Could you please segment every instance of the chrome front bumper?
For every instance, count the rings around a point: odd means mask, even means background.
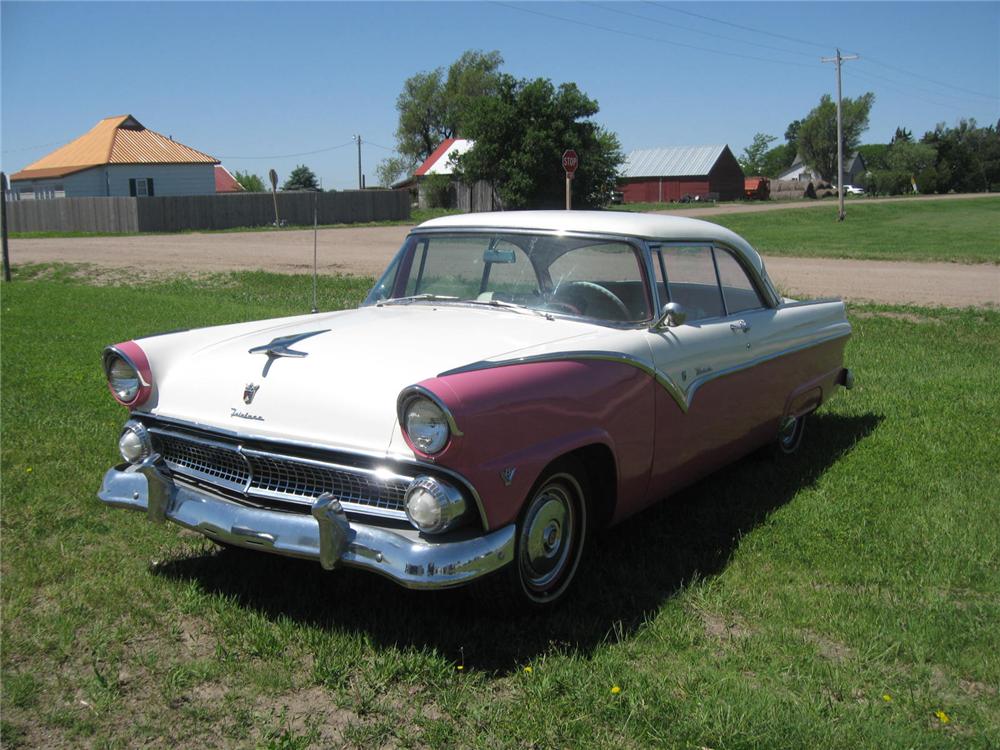
[[[406,587],[417,589],[445,588],[464,584],[508,564],[513,559],[515,528],[513,524],[485,535],[470,530],[463,536],[457,532],[447,535],[447,541],[430,542],[415,530],[389,529],[348,520],[335,497],[323,496],[313,505],[312,516],[250,507],[175,482],[163,468],[157,453],[138,464],[117,466],[106,472],[98,498],[108,505],[146,512],[149,519],[157,522],[170,521],[230,545],[319,561],[327,570],[343,565],[379,573]]]

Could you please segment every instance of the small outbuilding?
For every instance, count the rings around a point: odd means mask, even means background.
[[[778,175],[778,179],[784,181],[795,181],[834,184],[838,181],[833,175],[822,175],[817,168],[808,165],[799,153],[793,163]],[[867,168],[861,154],[857,152],[846,157],[844,163],[845,185],[856,184],[860,177],[865,174]]]
[[[625,203],[648,202],[672,202],[686,199],[705,200],[737,200],[743,198],[745,188],[743,171],[727,144],[726,145],[683,146],[635,150],[628,154],[619,181]]]
[[[213,195],[216,191],[215,166],[220,160],[146,128],[130,114],[101,119],[90,131],[52,152],[11,176],[11,195],[15,200],[67,197],[118,196],[166,196]]]

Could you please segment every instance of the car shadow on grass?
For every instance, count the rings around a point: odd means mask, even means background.
[[[811,418],[802,448],[795,456],[774,458],[763,453],[753,454],[593,539],[570,598],[552,613],[504,617],[483,604],[481,598],[468,589],[428,592],[408,591],[377,575],[346,569],[327,574],[317,564],[260,553],[233,550],[207,551],[160,563],[154,573],[174,580],[195,581],[207,592],[234,598],[240,605],[274,619],[284,617],[303,624],[336,632],[367,634],[373,643],[386,648],[433,650],[471,669],[504,673],[555,649],[587,655],[606,641],[629,636],[690,582],[717,574],[727,565],[742,538],[821,476],[834,463],[877,428],[883,417],[873,414],[854,416],[824,414]]]

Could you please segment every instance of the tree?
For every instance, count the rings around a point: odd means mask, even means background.
[[[739,162],[743,170],[746,175],[759,175],[763,174],[764,168],[764,159],[769,149],[770,144],[777,139],[777,137],[758,132],[754,136],[751,144],[745,148]]]
[[[399,119],[396,134],[398,155],[412,164],[418,164],[430,156],[443,140],[454,137],[461,131],[464,118],[471,104],[481,97],[493,94],[497,90],[498,70],[504,60],[498,51],[486,52],[470,50],[465,52],[445,70],[441,67],[434,70],[417,73],[406,80],[396,102]]]
[[[936,147],[938,155],[936,166],[937,183],[936,192],[947,192],[951,190],[962,192],[972,192],[996,189],[1000,184],[1000,128],[992,126],[983,128],[977,127],[976,121],[972,118],[960,120],[955,127],[949,128],[939,123],[934,130],[925,134],[921,142]]]
[[[599,111],[597,102],[589,98],[573,83],[564,83],[556,87],[549,79],[521,80],[505,74],[500,77],[497,93],[471,101],[463,126],[465,136],[475,141],[475,146],[458,159],[457,172],[466,181],[487,180],[493,183],[505,208],[552,208],[564,205],[564,173],[560,158],[565,149],[574,149],[580,158],[573,184],[574,204],[580,206],[601,206],[607,203],[615,186],[617,172],[624,159],[617,136],[589,119]]]
[[[320,189],[316,175],[306,165],[298,165],[291,173],[284,183],[281,189],[285,191],[306,190],[318,191]]]
[[[901,142],[908,143],[912,142],[912,132],[901,126],[896,128],[895,133],[891,141],[892,144],[901,143]]]
[[[836,182],[837,168],[837,128],[836,105],[829,95],[823,95],[818,106],[809,113],[798,130],[798,141],[801,154],[807,163],[817,169],[824,178]],[[842,134],[844,154],[845,158],[856,150],[860,142],[860,136],[868,127],[870,109],[874,101],[874,94],[869,92],[855,99],[846,97],[842,99]]]
[[[401,156],[395,155],[382,160],[376,167],[376,174],[378,179],[379,185],[386,188],[390,187],[396,182],[412,173],[415,167],[411,160]]]
[[[233,173],[234,179],[248,192],[266,192],[267,190],[263,181],[259,176],[248,171],[244,172],[238,170]]]

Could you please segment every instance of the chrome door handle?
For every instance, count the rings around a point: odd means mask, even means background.
[[[745,320],[740,320],[730,324],[731,331],[735,331],[739,330],[745,333],[749,332],[751,327],[749,323]]]

